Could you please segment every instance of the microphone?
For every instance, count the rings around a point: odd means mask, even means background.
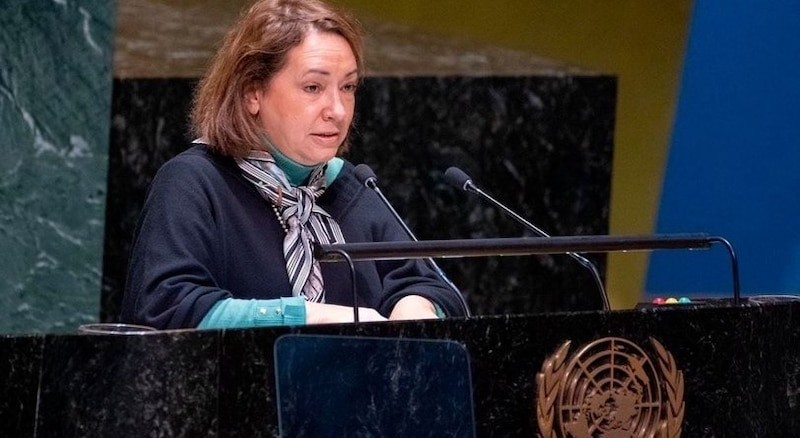
[[[541,237],[550,238],[550,235],[522,217],[518,214],[483,191],[476,186],[468,175],[460,169],[456,167],[450,167],[444,172],[445,180],[451,185],[459,189],[477,194],[505,212],[534,233]],[[573,252],[566,253],[592,272],[593,277],[601,295],[602,306],[604,310],[610,310],[607,294],[597,269],[593,263],[581,255]]]
[[[374,191],[378,196],[382,202],[389,210],[397,221],[402,227],[410,239],[416,242],[419,241],[414,234],[381,191],[377,184],[377,177],[371,168],[367,165],[362,163],[356,166],[354,170],[355,177],[368,188]],[[466,316],[470,316],[470,310],[461,292],[449,279],[430,256],[424,259],[434,270],[437,274],[457,296]]]

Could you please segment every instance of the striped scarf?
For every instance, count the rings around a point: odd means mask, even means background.
[[[307,185],[294,187],[289,182],[285,174],[277,165],[272,155],[264,151],[253,150],[246,158],[238,159],[237,163],[246,179],[254,184],[261,196],[274,206],[287,231],[283,245],[287,271],[294,296],[303,296],[306,300],[325,303],[324,287],[319,262],[313,258],[312,242],[323,244],[343,243],[344,239],[340,227],[330,215],[314,202],[326,189],[325,177],[326,165],[320,166],[312,171]]]

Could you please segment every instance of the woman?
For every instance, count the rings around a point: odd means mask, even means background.
[[[352,164],[336,156],[347,149],[357,87],[364,74],[361,34],[355,22],[341,12],[317,0],[261,0],[252,5],[226,37],[207,74],[197,88],[192,115],[193,129],[200,138],[186,151],[166,163],[153,179],[140,220],[131,257],[122,312],[123,320],[163,329],[189,327],[210,328],[353,322],[351,274],[345,263],[319,263],[313,259],[310,242],[326,243],[407,240],[407,236],[375,194],[355,180]],[[424,262],[412,261],[356,262],[359,320],[368,321],[433,318],[464,313],[460,299]]]

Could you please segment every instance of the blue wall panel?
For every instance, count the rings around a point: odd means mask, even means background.
[[[787,0],[766,2],[750,1],[713,2],[699,0],[695,5],[681,90],[657,224],[657,232],[706,232],[726,237],[735,247],[740,258],[742,289],[744,293],[779,293],[800,292],[800,180],[800,71],[800,2]],[[662,252],[652,254],[646,289],[653,296],[677,291],[698,294],[728,294],[731,287],[731,276],[725,250],[717,249],[692,253]]]

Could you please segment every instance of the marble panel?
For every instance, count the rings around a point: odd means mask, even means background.
[[[596,356],[610,353],[649,362],[660,369],[657,387],[650,388],[666,398],[667,386],[683,384],[683,406],[662,398],[664,408],[682,412],[682,436],[796,436],[800,428],[800,303],[731,305],[726,302],[715,305],[702,304],[612,312],[564,312],[535,315],[484,316],[462,319],[204,331],[188,330],[132,336],[49,335],[43,338],[0,337],[0,351],[10,358],[10,366],[1,369],[0,393],[7,397],[0,403],[0,417],[22,436],[48,437],[141,436],[240,436],[279,437],[275,344],[286,334],[385,340],[446,340],[463,345],[469,357],[476,436],[533,436],[540,431],[535,411],[540,402],[538,376],[562,347],[571,365],[597,371]],[[641,375],[627,387],[629,393],[644,397],[634,413],[640,418],[652,409],[656,394],[642,389],[651,383]],[[368,364],[372,357],[349,354],[336,359],[357,364]],[[413,365],[398,357],[399,372],[412,372]],[[37,393],[39,401],[35,413],[26,407]],[[632,369],[613,361],[623,376]],[[589,345],[599,343],[606,345],[591,355]],[[392,355],[378,354],[390,368]],[[626,382],[625,377],[613,376],[616,385]],[[320,397],[333,388],[319,387]],[[592,383],[599,392],[603,388],[599,380]],[[626,350],[625,342],[642,350]],[[613,340],[619,348],[608,349]]]
[[[47,335],[45,344],[36,427],[38,437],[102,437],[125,436],[195,436],[216,436],[218,422],[215,414],[218,403],[218,384],[219,334],[215,332],[196,332],[191,345],[181,341],[180,332],[148,335]]]
[[[800,306],[788,305],[703,308],[690,306],[681,308],[602,312],[557,313],[544,315],[490,316],[442,322],[430,321],[352,326],[312,326],[294,329],[241,331],[238,336],[225,336],[223,349],[248,350],[250,358],[259,358],[257,369],[246,360],[223,358],[222,369],[239,370],[238,382],[245,382],[272,395],[266,399],[259,392],[255,408],[236,409],[235,419],[249,419],[247,433],[255,430],[256,436],[269,436],[259,432],[260,412],[276,410],[274,371],[268,361],[273,360],[271,346],[282,333],[455,340],[466,345],[473,374],[473,394],[477,436],[533,436],[536,432],[537,375],[548,358],[567,340],[571,343],[571,353],[582,346],[602,338],[622,338],[649,349],[653,339],[663,345],[672,357],[685,382],[684,436],[772,436],[800,429],[800,392],[797,385],[800,372],[800,327],[793,323]],[[228,414],[220,412],[221,423]]]
[[[127,261],[139,212],[143,206],[147,187],[161,164],[187,147],[189,138],[187,120],[195,80],[165,79],[120,80],[116,79],[113,89],[109,159],[108,197],[106,203],[106,223],[104,241],[101,305],[101,320],[114,321],[119,318],[119,312],[127,269]]]
[[[0,1],[0,156],[0,214],[0,268],[0,333],[72,331],[79,323],[98,319],[108,154],[107,154],[111,89],[111,69],[114,2],[105,0],[80,1]]]
[[[35,425],[35,417],[37,409],[39,380],[42,364],[42,359],[44,340],[43,336],[26,336],[22,337],[2,336],[0,340],[0,371],[0,422],[5,436],[20,437],[34,437]]]
[[[227,403],[220,404],[219,409],[220,438],[235,438],[241,436],[264,437],[279,436],[278,419],[274,371],[274,358],[272,346],[277,338],[286,331],[236,329],[222,331],[222,348],[220,359],[219,396]]]

